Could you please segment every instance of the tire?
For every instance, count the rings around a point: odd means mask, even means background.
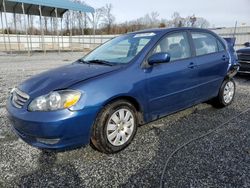
[[[229,105],[233,102],[235,96],[236,86],[236,85],[233,79],[231,78],[229,79],[224,80],[219,91],[219,93],[217,97],[213,100],[213,106],[218,107],[216,108],[221,108],[225,107]]]
[[[102,152],[109,154],[118,152],[126,148],[130,144],[134,137],[136,133],[138,124],[138,119],[136,115],[136,110],[134,106],[129,102],[125,100],[119,100],[107,105],[106,105],[97,117],[94,125],[92,130],[91,143],[94,148]]]

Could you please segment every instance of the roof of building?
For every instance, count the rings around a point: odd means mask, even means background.
[[[69,10],[83,12],[90,12],[90,13],[94,12],[94,8],[90,7],[91,6],[75,3],[68,0],[5,0],[6,10],[6,12],[13,13],[23,13],[22,7],[22,3],[24,4],[25,14],[34,15],[40,15],[39,9],[39,5],[41,6],[42,12],[42,16],[56,17],[55,9],[57,9],[58,15],[58,17],[62,17],[65,12]],[[0,11],[4,13],[3,2],[4,0],[0,0]]]

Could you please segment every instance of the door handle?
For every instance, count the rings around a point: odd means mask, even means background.
[[[188,68],[193,69],[197,67],[197,65],[195,63],[191,62],[188,66]]]

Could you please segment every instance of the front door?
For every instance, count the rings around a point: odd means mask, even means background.
[[[188,35],[186,32],[177,32],[169,34],[161,40],[157,46],[152,50],[151,55],[155,53],[161,52],[165,52],[169,53],[170,57],[170,63],[165,63],[157,64],[148,68],[145,68],[145,72],[147,77],[147,85],[148,107],[150,115],[152,120],[189,106],[199,99],[199,97],[196,93],[196,87],[198,83],[197,79],[198,75],[197,67],[193,61],[190,46]]]

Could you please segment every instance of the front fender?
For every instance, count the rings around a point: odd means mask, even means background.
[[[80,90],[84,93],[84,97],[75,107],[75,109],[79,109],[87,107],[95,107],[102,108],[106,104],[111,101],[118,98],[126,97],[136,100],[142,110],[147,113],[147,100],[146,89],[145,74],[143,70],[137,67],[133,66],[132,67],[126,68],[121,71],[114,72],[95,79],[90,80],[86,82],[79,83],[71,88],[72,89]]]

